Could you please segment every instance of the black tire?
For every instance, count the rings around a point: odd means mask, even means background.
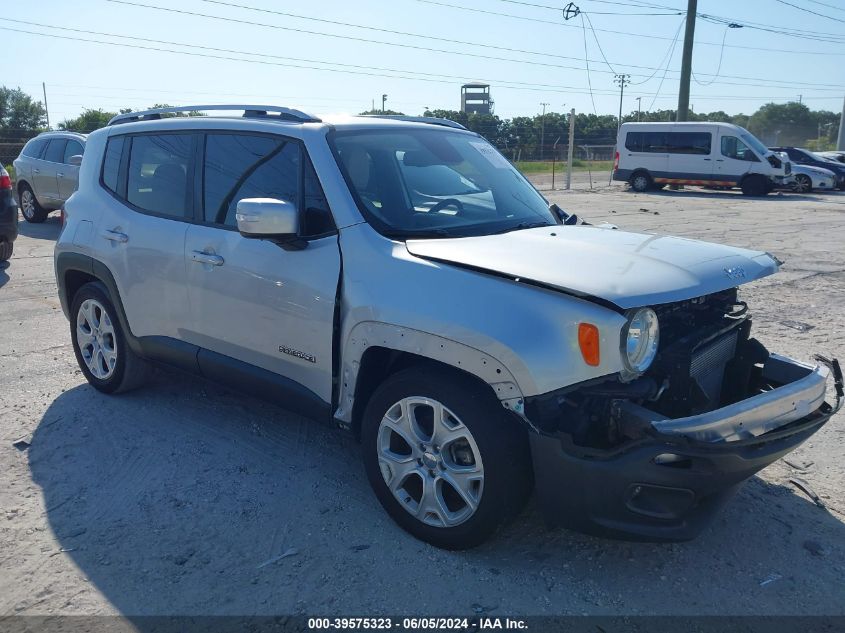
[[[629,183],[632,189],[637,192],[645,192],[653,187],[653,180],[647,171],[636,171],[630,176]]]
[[[533,478],[527,434],[518,421],[508,418],[508,414],[490,390],[467,375],[432,364],[421,364],[401,371],[391,376],[377,388],[366,408],[362,423],[362,439],[364,464],[368,479],[379,501],[391,517],[404,529],[417,538],[438,547],[453,550],[470,548],[479,545],[522,509],[530,494]],[[470,433],[477,447],[483,469],[483,487],[475,511],[461,523],[450,527],[430,525],[417,518],[397,500],[385,481],[379,462],[379,430],[382,420],[394,405],[404,399],[414,397],[430,398],[440,402],[459,419]],[[428,467],[418,460],[419,469],[407,479],[423,474]],[[428,473],[438,472],[435,468]]]
[[[19,185],[19,200],[23,216],[26,221],[32,223],[43,223],[47,218],[49,211],[43,208],[38,202],[32,189],[27,183],[24,182]]]
[[[795,177],[795,184],[793,188],[795,192],[800,193],[811,193],[813,189],[812,185],[812,181],[810,177],[804,174],[797,174]]]
[[[70,314],[70,330],[73,348],[78,363],[87,381],[96,389],[105,393],[117,393],[129,391],[142,385],[147,377],[149,370],[149,364],[133,352],[129,346],[112,301],[105,286],[99,282],[91,282],[82,286],[73,297]],[[92,372],[83,356],[77,332],[77,324],[82,304],[89,298],[100,304],[105,312],[113,332],[111,336],[111,344],[116,353],[116,361],[110,374],[104,378],[97,377]]]
[[[750,196],[765,196],[768,192],[766,179],[762,176],[756,175],[745,177],[741,184],[741,188],[743,195]]]
[[[4,262],[9,260],[12,256],[13,252],[13,247],[14,243],[10,241],[7,241],[0,243],[0,262]]]

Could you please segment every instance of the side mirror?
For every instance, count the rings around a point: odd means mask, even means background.
[[[249,198],[238,201],[236,211],[236,218],[238,230],[245,238],[295,238],[299,231],[299,212],[297,206],[288,201],[269,198]]]
[[[82,162],[83,158],[83,155],[79,154],[75,155],[72,155],[68,160],[68,164],[72,165],[73,166],[80,166]]]

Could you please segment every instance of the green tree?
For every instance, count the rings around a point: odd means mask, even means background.
[[[378,115],[382,114],[387,115],[395,115],[404,116],[404,113],[398,111],[394,111],[389,109],[382,111],[379,109],[373,109],[358,113],[361,115]]]
[[[83,133],[89,133],[95,130],[106,126],[111,118],[118,114],[115,112],[108,112],[101,109],[94,109],[86,108],[78,117],[64,120],[58,124],[58,129]]]
[[[31,136],[42,130],[46,122],[46,111],[41,102],[35,101],[28,95],[19,89],[12,89],[5,86],[0,86],[0,131],[7,135],[20,137]]]
[[[804,145],[807,139],[817,137],[817,121],[807,106],[796,101],[784,104],[769,103],[763,106],[752,115],[748,122],[747,129],[765,143],[769,145]]]

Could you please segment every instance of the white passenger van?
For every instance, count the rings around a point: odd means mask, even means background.
[[[613,179],[628,182],[636,192],[662,188],[667,184],[680,184],[725,187],[740,187],[745,195],[765,195],[791,173],[791,165],[769,149],[744,128],[728,123],[709,122],[657,123],[623,123],[618,134]]]

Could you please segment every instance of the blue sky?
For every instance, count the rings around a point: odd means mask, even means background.
[[[410,114],[421,114],[425,107],[458,109],[462,82],[477,79],[489,81],[498,114],[504,117],[537,114],[546,101],[548,111],[617,112],[619,90],[613,83],[613,71],[632,74],[622,109],[636,111],[639,95],[643,110],[676,106],[683,33],[682,16],[671,10],[685,8],[686,0],[637,0],[633,2],[585,0],[576,3],[586,15],[564,20],[555,0],[431,0],[274,2],[270,0],[129,0],[120,3],[108,0],[6,2],[0,18],[0,41],[10,54],[0,83],[19,87],[40,99],[42,81],[46,82],[51,124],[79,113],[85,107],[138,108],[162,101],[174,104],[244,102],[297,106],[316,113],[356,112],[370,108],[386,92],[388,107]],[[733,28],[699,17],[696,28],[691,102],[695,111],[752,112],[765,103],[801,100],[814,109],[840,110],[845,89],[845,0],[699,0],[698,13],[760,27]],[[667,58],[677,33],[678,37],[667,71]],[[590,71],[585,70],[585,34]],[[129,44],[143,48],[107,45],[101,42]],[[337,22],[372,27],[368,29],[342,25]]]

